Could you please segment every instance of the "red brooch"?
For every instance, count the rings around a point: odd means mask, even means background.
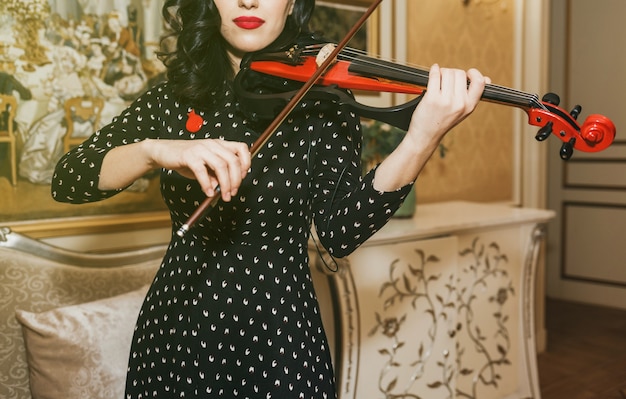
[[[201,116],[195,113],[195,110],[192,109],[188,114],[188,118],[186,124],[186,128],[189,132],[194,133],[198,132],[201,128],[204,122]]]

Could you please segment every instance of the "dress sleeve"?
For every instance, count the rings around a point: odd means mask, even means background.
[[[72,149],[62,157],[56,165],[51,184],[51,195],[57,202],[82,203],[99,201],[111,197],[124,189],[103,191],[98,189],[101,165],[106,154],[115,147],[141,141],[150,138],[157,138],[161,124],[158,112],[161,101],[159,94],[162,87],[147,92],[136,100],[110,123],[97,131],[79,146]]]
[[[387,223],[406,198],[411,188],[411,183],[393,192],[381,192],[375,189],[373,183],[376,167],[362,177],[361,152],[362,137],[360,119],[353,113],[340,111],[335,118],[328,119],[324,122],[323,131],[316,146],[315,176],[313,205],[314,209],[314,220],[319,240],[331,255],[338,257],[347,256]]]

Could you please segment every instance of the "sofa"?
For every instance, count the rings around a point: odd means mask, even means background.
[[[158,246],[112,254],[80,253],[53,246],[0,227],[0,399],[72,399],[123,398],[127,360],[135,322],[141,304],[166,248]]]

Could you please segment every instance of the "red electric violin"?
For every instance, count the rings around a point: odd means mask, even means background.
[[[330,99],[348,107],[364,117],[388,123],[404,130],[408,129],[412,114],[420,100],[428,81],[428,71],[370,57],[359,50],[345,48],[307,94],[307,98]],[[560,98],[555,93],[549,93],[541,99],[536,95],[492,84],[485,86],[482,100],[520,108],[528,114],[529,124],[540,127],[535,139],[542,141],[553,135],[564,141],[559,154],[565,161],[572,156],[574,150],[593,152],[604,150],[614,141],[615,127],[611,120],[600,114],[590,114],[581,125],[576,121],[582,109],[578,104],[569,112],[559,107]],[[250,55],[242,64],[242,68],[235,82],[235,88],[244,105],[254,109],[257,116],[272,118],[276,113],[276,109],[282,108],[289,97],[289,93],[261,94],[250,92],[243,88],[246,77],[251,71],[299,82],[306,82],[318,68],[321,56],[335,46],[311,37],[278,52]],[[368,106],[357,102],[346,90],[401,93],[419,95],[414,100],[394,107],[382,108]]]

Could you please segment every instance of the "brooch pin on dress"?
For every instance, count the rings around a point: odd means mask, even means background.
[[[201,116],[195,113],[195,110],[192,109],[188,114],[188,118],[186,124],[186,128],[189,132],[193,133],[197,133],[201,128],[204,122]]]

